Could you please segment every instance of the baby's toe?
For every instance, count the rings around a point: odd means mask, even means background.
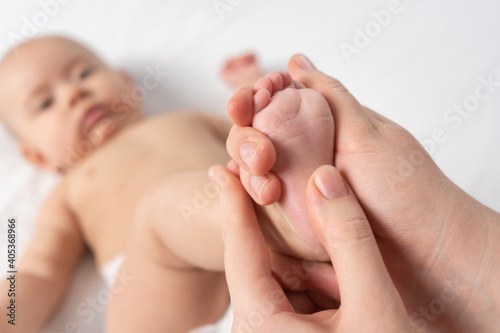
[[[254,91],[257,92],[260,90],[267,90],[271,95],[273,91],[273,85],[269,78],[266,76],[261,78],[255,83],[254,87]]]
[[[269,103],[271,99],[271,95],[269,91],[266,89],[259,89],[255,94],[253,98],[253,103],[254,109],[253,107],[254,114],[255,114],[263,110]]]
[[[249,126],[252,124],[254,108],[253,107],[253,90],[249,87],[240,87],[234,94],[228,102],[226,109],[227,113],[229,117],[233,123],[239,126]]]
[[[270,73],[265,76],[271,81],[272,87],[271,95],[272,95],[289,87],[293,87],[292,84],[292,80],[291,76],[288,72],[284,71],[278,71]]]

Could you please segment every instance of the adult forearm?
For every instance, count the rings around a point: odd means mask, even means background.
[[[498,285],[500,273],[498,252],[500,254],[500,214],[492,210],[478,202],[458,188],[451,196],[449,191],[448,204],[452,207],[450,216],[445,217],[442,252],[431,267],[429,267],[428,282],[433,281],[434,285],[434,297],[422,310],[420,319],[429,321],[442,322],[441,328],[457,332],[468,332],[475,331],[488,332],[493,331],[500,326],[498,315],[500,307],[500,291]]]
[[[500,245],[500,214],[488,208],[473,200],[470,214],[465,214],[461,222],[460,235],[463,241],[463,246],[457,245],[457,252],[461,255],[456,257],[455,268],[459,277],[461,272],[464,285],[464,310],[461,316],[464,320],[469,320],[480,332],[497,332],[500,325],[500,318],[498,314],[500,310],[500,289],[498,285],[500,274],[499,261]],[[460,256],[465,259],[461,266],[459,260]]]

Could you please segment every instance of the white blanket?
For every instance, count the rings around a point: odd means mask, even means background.
[[[500,21],[500,2],[492,0],[463,1],[330,0],[303,1],[293,0],[197,0],[185,1],[145,0],[141,1],[125,0],[26,0],[0,2],[0,53],[4,53],[13,41],[33,35],[57,33],[70,34],[88,44],[112,64],[128,70],[139,84],[149,68],[159,68],[170,73],[157,89],[149,92],[144,104],[150,113],[160,112],[180,107],[191,107],[224,116],[226,102],[233,91],[219,78],[219,70],[225,58],[246,50],[256,51],[266,71],[284,69],[288,58],[297,51],[309,55],[322,70],[341,79],[360,101],[407,128],[428,148],[439,165],[449,177],[481,202],[500,212],[500,153]],[[6,273],[6,221],[9,216],[17,216],[19,223],[18,238],[20,255],[29,241],[40,202],[58,178],[32,169],[17,153],[15,143],[1,128],[0,133],[0,274]],[[82,332],[102,332],[103,312],[102,307],[92,310],[86,303],[104,286],[88,258],[80,267],[67,299],[45,332],[70,332],[75,324]]]

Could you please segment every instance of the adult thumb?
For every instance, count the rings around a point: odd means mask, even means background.
[[[305,56],[301,54],[297,54],[290,58],[288,65],[288,71],[294,80],[298,81],[307,87],[315,90],[321,93],[327,101],[330,107],[337,126],[339,130],[349,125],[355,126],[357,128],[370,125],[370,116],[356,99],[340,81],[317,70],[311,61]]]
[[[342,305],[354,308],[374,306],[365,300],[369,299],[385,299],[393,301],[399,297],[382,259],[379,249],[367,218],[353,191],[335,167],[328,165],[317,169],[309,179],[306,196],[308,212],[314,231],[329,255],[337,276]]]

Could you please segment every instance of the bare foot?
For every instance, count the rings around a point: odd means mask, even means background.
[[[305,89],[298,82],[292,82],[291,75],[284,71],[270,73],[255,84],[253,97],[237,92],[228,104],[228,113],[249,113],[245,116],[252,117],[252,127],[266,135],[272,143],[276,151],[276,160],[271,170],[272,175],[251,175],[240,169],[240,177],[247,191],[258,204],[265,204],[268,200],[262,196],[273,197],[276,191],[278,197],[281,190],[281,196],[278,202],[287,222],[295,232],[294,236],[300,238],[305,244],[305,254],[303,249],[294,249],[301,254],[311,256],[313,251],[317,254],[320,244],[313,231],[309,220],[305,203],[305,190],[309,177],[319,166],[327,164],[332,165],[334,148],[334,123],[331,111],[324,97],[316,91],[311,89]],[[250,145],[241,154],[247,157],[247,167],[251,167],[254,162],[252,159],[260,148]],[[276,175],[281,182],[281,186],[274,181]]]
[[[492,243],[499,231],[498,214],[474,200],[446,177],[425,150],[412,135],[398,125],[360,104],[340,82],[318,71],[300,54],[290,60],[288,68],[293,77],[320,92],[327,98],[336,122],[335,165],[344,176],[355,193],[369,218],[385,263],[403,299],[414,324],[419,327],[424,324],[429,331],[449,332],[493,331],[477,328],[481,324],[493,325],[494,321],[478,320],[477,312],[499,317],[495,312],[495,295],[499,294],[497,281],[490,283],[499,275],[492,272],[498,265],[492,263],[497,257],[487,254],[496,246]],[[228,114],[235,124],[228,139],[227,147],[234,164],[238,163],[243,184],[247,186],[245,172],[257,175],[270,174],[276,158],[274,148],[268,137],[250,126],[252,112],[244,101],[252,99],[253,91],[249,88],[243,87],[238,90],[228,106]],[[260,147],[251,167],[242,168],[241,148],[249,142],[255,142]],[[438,300],[443,306],[438,315],[428,316],[429,310]],[[453,300],[445,303],[441,299],[449,292],[453,294]],[[279,188],[271,178],[266,187]],[[265,204],[274,203],[272,199],[264,198]]]
[[[253,86],[263,75],[258,64],[254,55],[250,53],[229,59],[225,64],[221,72],[222,76],[226,81],[228,83],[235,88],[242,86]]]

